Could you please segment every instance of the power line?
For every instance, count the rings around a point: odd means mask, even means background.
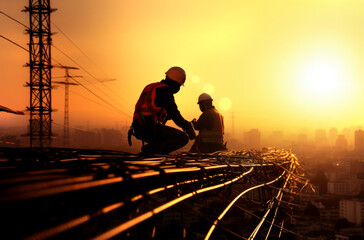
[[[0,38],[1,37],[6,40],[15,45],[28,52],[30,51],[28,50],[17,43],[0,34]]]
[[[69,129],[79,130],[80,131],[93,133],[97,133],[97,131],[92,131],[80,128],[72,127],[68,125],[68,126],[65,125],[61,123],[53,121],[54,124],[59,125],[65,127]]]
[[[120,110],[111,104],[101,97],[99,96],[91,90],[89,89],[81,83],[73,78],[72,79],[74,80],[80,85],[95,96],[104,102],[108,105],[110,106],[118,112],[123,114],[128,117],[130,118],[132,117],[128,114]],[[11,40],[7,38],[2,35],[0,35],[0,37],[1,37],[15,45],[28,52],[30,51],[20,45]],[[59,62],[55,60],[58,64]],[[53,57],[52,59],[54,60]]]
[[[23,26],[27,29],[29,29],[29,27],[19,21],[12,17],[1,11],[0,12],[0,13],[14,21]]]
[[[132,117],[128,114],[118,109],[114,106],[98,95],[96,94],[84,85],[75,79],[71,77],[76,83],[80,85],[95,96],[104,102],[108,105],[115,109],[119,112],[130,118]]]
[[[67,57],[73,62],[77,65],[88,74],[96,80],[98,81],[97,78],[88,71],[60,49],[53,45],[51,45]],[[0,13],[14,21],[23,26],[27,29],[29,29],[29,27],[12,17],[1,11],[0,12]],[[0,35],[0,37],[1,37],[15,45],[19,47],[28,52],[30,51],[13,41],[9,39],[2,35]],[[120,104],[98,88],[97,89],[106,96],[110,97],[109,98],[115,102],[125,110],[127,110],[124,106],[120,105]],[[128,117],[131,118],[131,115],[130,115],[125,112],[120,110],[113,106],[109,103],[106,103],[116,109],[117,111],[122,113]],[[101,97],[100,97],[89,89],[80,83],[79,84],[90,92],[94,95],[101,99]],[[51,59],[58,63],[60,66],[61,64],[56,60],[52,57]],[[66,36],[57,26],[55,27],[58,29]],[[102,101],[106,102],[106,101],[102,99]],[[100,81],[99,81],[99,82],[103,83]],[[69,40],[72,42],[70,39]],[[82,52],[80,49],[79,50]]]
[[[120,110],[105,100],[89,89],[81,83],[73,78],[71,77],[74,80],[80,85],[88,91],[111,107],[118,112],[123,114],[128,117],[130,118],[132,117],[128,114]],[[7,38],[2,35],[0,35],[0,37],[1,37],[15,45],[28,52],[30,51],[20,45],[11,40]],[[55,62],[59,63],[58,61]],[[52,59],[54,60],[53,57]]]
[[[98,81],[96,77],[88,71],[82,66],[78,63],[72,58],[64,52],[54,45],[52,46],[56,49],[69,59],[84,71],[93,78]],[[97,91],[98,89],[99,91],[121,107],[124,108],[125,111],[127,109],[119,103],[99,88],[96,87]],[[128,114],[124,112],[124,114],[129,116],[130,118],[132,117]],[[87,80],[90,84],[90,80],[89,82],[86,78],[86,82]]]
[[[71,93],[77,95],[86,99],[101,106],[117,112],[119,113],[119,111],[117,110],[114,109],[116,108],[112,108],[108,106],[96,101],[92,99],[82,95],[74,91],[70,90],[69,90]],[[63,86],[59,86],[59,87],[64,88]]]
[[[65,32],[60,29],[56,24],[52,23],[66,38],[68,40],[72,43],[72,45],[78,49],[87,59],[103,73],[106,77],[110,79],[110,78],[95,62],[91,60],[91,58],[87,55],[86,54],[70,37],[65,34]],[[110,91],[116,95],[117,97],[122,98],[122,96],[121,96],[113,90],[113,89],[106,85],[101,81],[96,78],[94,78],[98,81],[105,87]]]
[[[90,57],[89,58],[83,50],[82,52],[82,49],[76,45],[76,43],[69,37],[65,34],[65,32],[60,29],[56,24],[52,23],[52,25],[56,27],[67,39],[68,40],[75,46],[73,47],[76,47],[88,60],[95,66],[108,78],[110,78],[96,63],[92,61]]]

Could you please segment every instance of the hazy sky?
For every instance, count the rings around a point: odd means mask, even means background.
[[[235,115],[235,131],[245,131],[255,127],[264,130],[292,130],[305,128],[341,128],[364,124],[363,94],[364,84],[364,0],[228,0],[224,1],[168,0],[52,0],[51,5],[58,10],[51,14],[52,32],[58,32],[53,37],[54,46],[69,55],[73,61],[66,57],[54,47],[51,56],[63,65],[79,67],[76,63],[86,70],[72,70],[71,74],[85,76],[76,79],[119,110],[115,110],[80,86],[70,86],[70,126],[114,126],[132,122],[120,110],[131,116],[142,88],[149,83],[159,81],[164,78],[164,73],[170,66],[182,66],[187,71],[187,83],[175,97],[182,115],[188,120],[199,117],[200,111],[196,103],[200,92],[212,93],[215,105],[225,116],[227,133],[231,130],[231,114]],[[29,79],[29,68],[23,67],[29,59],[28,52],[0,38],[0,69],[1,75],[0,104],[16,110],[22,110],[29,105],[29,89],[23,86]],[[24,27],[0,14],[0,34],[27,48],[29,36],[24,33]],[[29,2],[24,0],[0,0],[0,10],[25,24],[29,24],[28,13],[20,12]],[[52,90],[54,112],[53,117],[55,123],[63,123],[64,89],[59,87]],[[29,117],[1,113],[0,125],[27,124]],[[51,73],[55,77],[64,76],[64,70],[54,68]],[[83,54],[63,35],[61,31],[81,49]],[[101,83],[97,80],[108,79],[117,79]]]

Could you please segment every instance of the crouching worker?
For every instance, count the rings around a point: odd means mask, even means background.
[[[198,101],[199,107],[202,113],[198,120],[195,119],[191,122],[196,130],[199,130],[199,134],[189,152],[211,153],[216,151],[227,150],[226,146],[223,142],[224,126],[223,116],[216,110],[212,103],[214,99],[208,94],[204,93],[199,96]]]
[[[131,130],[129,130],[129,144],[131,144],[130,138],[132,134],[138,139],[143,141],[142,152],[144,154],[166,154],[178,149],[186,145],[190,139],[194,139],[196,135],[191,123],[183,118],[178,109],[173,95],[179,92],[181,85],[183,85],[186,79],[185,71],[179,67],[171,67],[166,73],[165,79],[160,82],[153,83],[146,86],[142,92],[138,102],[136,103]],[[183,131],[165,125],[166,121],[172,119],[177,126],[183,129]]]

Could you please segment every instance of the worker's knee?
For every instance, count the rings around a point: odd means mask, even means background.
[[[181,141],[183,144],[184,147],[189,141],[189,138],[188,137],[186,133],[185,135],[184,131],[182,136],[181,134],[182,138],[181,136]]]
[[[179,130],[176,130],[176,131],[173,137],[171,134],[170,138],[171,136],[171,142],[175,142],[176,143],[176,147],[179,148],[183,147],[184,146],[188,143],[189,139],[186,133],[183,132]]]

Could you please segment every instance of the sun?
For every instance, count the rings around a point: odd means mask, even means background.
[[[339,94],[341,86],[344,80],[342,78],[341,69],[339,65],[333,61],[328,60],[312,61],[306,66],[301,76],[302,77],[303,89],[308,96],[306,97],[314,97],[322,99],[329,98],[333,98]]]

